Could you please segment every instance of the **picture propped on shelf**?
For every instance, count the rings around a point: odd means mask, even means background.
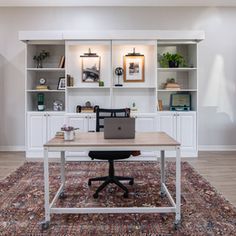
[[[82,82],[99,82],[100,78],[100,55],[99,57],[96,53],[92,53],[90,47],[89,49],[89,53],[83,53],[85,54],[80,56],[82,59]]]
[[[128,54],[124,56],[124,82],[144,82],[145,78],[144,79],[145,65],[145,59],[144,55],[135,52],[135,48],[134,48],[132,53],[128,53]]]
[[[60,77],[59,80],[57,89],[60,90],[65,90],[65,85],[66,81],[65,83],[65,77]]]

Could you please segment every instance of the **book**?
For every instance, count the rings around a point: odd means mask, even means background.
[[[49,90],[48,86],[46,85],[37,85],[36,88],[36,90]]]
[[[65,56],[64,55],[62,56],[61,57],[58,67],[60,68],[64,68],[65,66]]]
[[[163,105],[162,100],[158,100],[158,110],[161,111],[163,110]]]

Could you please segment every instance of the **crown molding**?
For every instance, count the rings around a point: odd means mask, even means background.
[[[154,6],[183,7],[194,7],[192,6],[199,7],[236,7],[236,0],[49,0],[51,1],[45,0],[0,0],[0,7],[76,7],[74,6],[82,7],[105,6],[122,6],[133,7],[137,6],[141,7],[150,6]]]

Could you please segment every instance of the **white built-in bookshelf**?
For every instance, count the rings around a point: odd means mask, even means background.
[[[83,131],[90,131],[95,129],[95,113],[75,113],[78,105],[84,106],[88,100],[93,106],[97,105],[104,108],[112,108],[131,107],[135,103],[137,110],[131,114],[137,119],[136,124],[137,131],[165,131],[182,143],[182,149],[185,156],[197,156],[197,115],[198,79],[197,48],[198,42],[204,38],[204,32],[199,32],[155,31],[139,31],[134,33],[121,31],[119,36],[107,33],[95,35],[77,34],[65,34],[61,39],[58,35],[47,37],[45,32],[45,40],[42,36],[37,39],[37,34],[20,32],[20,39],[26,42],[26,85],[25,90],[26,96],[26,135],[27,157],[42,155],[42,146],[65,122],[79,127]],[[124,67],[124,56],[132,52],[135,47],[135,51],[145,56],[145,63],[144,82],[126,82],[120,76],[121,87],[116,87],[118,80],[114,72],[116,67]],[[100,56],[100,79],[105,83],[101,88],[97,82],[87,83],[82,81],[82,55],[90,50]],[[191,111],[170,111],[170,96],[174,93],[186,93],[191,94]],[[158,58],[165,52],[182,54],[187,64],[183,67],[175,68],[161,68]],[[44,49],[51,55],[43,61],[43,68],[37,68],[32,57]],[[73,86],[66,86],[64,90],[58,90],[59,78],[66,78],[68,74],[73,78]],[[165,89],[164,85],[168,78],[173,78],[180,85],[180,89],[172,90]],[[38,93],[43,93],[45,100],[45,111],[37,111],[37,99]],[[44,78],[50,89],[40,91],[36,89],[40,78]],[[63,111],[53,111],[53,103],[56,99],[63,103]],[[65,66],[60,68],[60,61],[63,55],[65,59]],[[158,100],[162,102],[163,110],[159,111]],[[35,136],[37,132],[41,134],[39,138]]]

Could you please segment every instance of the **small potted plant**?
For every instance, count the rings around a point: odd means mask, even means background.
[[[179,66],[184,67],[186,67],[186,63],[183,56],[177,53],[172,54],[168,52],[163,54],[162,54],[160,59],[160,63],[161,67],[163,67],[178,68]]]
[[[42,50],[39,54],[34,56],[33,59],[35,62],[36,60],[36,67],[39,68],[43,68],[42,61],[43,63],[43,60],[50,56],[49,52],[44,50]]]

